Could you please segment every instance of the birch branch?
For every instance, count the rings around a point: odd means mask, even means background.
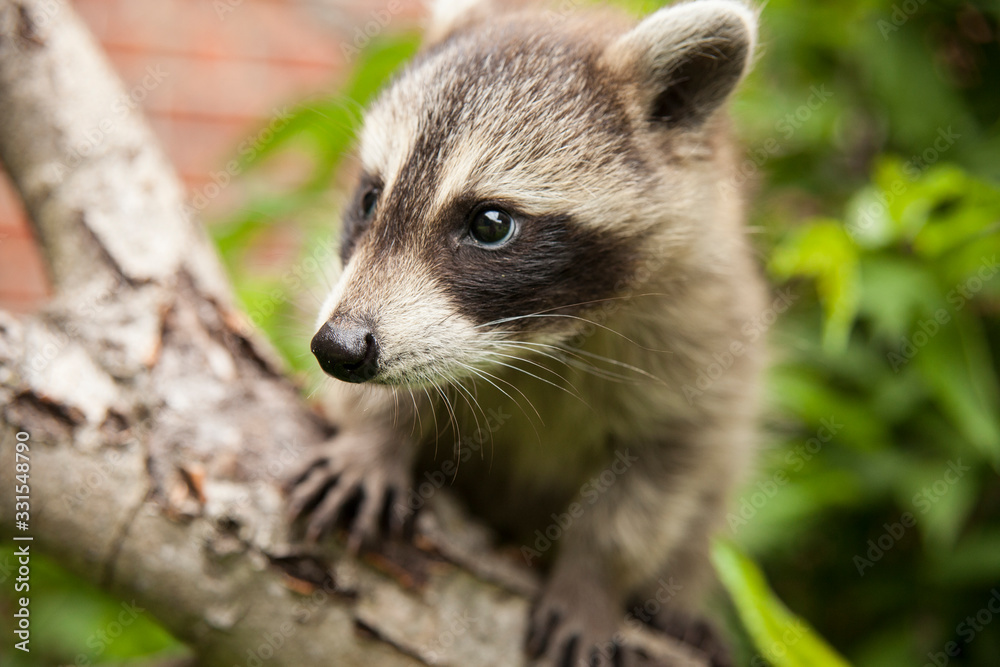
[[[31,535],[30,545],[154,617],[208,665],[376,665],[389,667],[431,664],[476,666],[522,665],[521,646],[535,575],[492,551],[488,531],[464,519],[442,493],[432,498],[432,511],[422,514],[415,545],[391,544],[359,560],[341,554],[339,543],[316,548],[301,547],[283,518],[280,485],[333,430],[303,402],[268,345],[257,337],[233,304],[230,288],[205,232],[184,213],[182,188],[150,131],[73,9],[61,0],[0,0],[0,157],[25,202],[48,265],[56,295],[38,316],[0,316],[0,489],[13,489],[15,435],[29,435],[31,516],[28,531],[15,530],[12,494],[5,490],[0,535]],[[683,647],[633,631],[633,639],[685,666],[704,664]]]

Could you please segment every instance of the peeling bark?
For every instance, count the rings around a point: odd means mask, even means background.
[[[24,199],[49,266],[55,292],[54,300],[37,316],[0,315],[0,476],[4,507],[11,509],[15,433],[30,433],[31,523],[32,543],[69,568],[144,609],[193,649],[203,665],[252,664],[254,657],[271,665],[460,665],[467,667],[522,664],[521,643],[536,576],[491,550],[488,531],[464,519],[442,493],[420,520],[416,545],[391,544],[359,560],[344,556],[338,543],[309,549],[296,542],[283,515],[279,485],[332,431],[304,402],[266,342],[257,337],[234,306],[230,289],[205,233],[184,214],[181,187],[141,116],[117,104],[126,94],[70,6],[54,0],[0,0],[0,157]],[[684,647],[631,630],[630,637],[682,665],[704,664]],[[0,535],[15,534],[12,510],[0,515]]]

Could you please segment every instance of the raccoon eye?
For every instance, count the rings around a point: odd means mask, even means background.
[[[379,199],[381,192],[379,188],[374,187],[367,190],[361,199],[360,206],[360,212],[363,218],[366,219],[370,218],[374,211]]]
[[[494,209],[482,210],[474,216],[470,226],[470,234],[475,241],[481,245],[491,247],[498,247],[510,241],[514,234],[516,227],[514,220],[509,214],[503,211]]]

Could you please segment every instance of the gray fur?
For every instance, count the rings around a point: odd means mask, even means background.
[[[315,536],[335,517],[348,492],[319,497],[320,476],[345,474],[367,492],[351,538],[356,547],[376,533],[375,518],[387,491],[406,497],[398,482],[413,464],[439,471],[456,437],[442,427],[454,418],[459,436],[473,434],[499,415],[509,415],[485,437],[481,453],[454,452],[461,462],[454,483],[473,508],[531,554],[537,534],[577,502],[583,509],[557,542],[548,586],[535,612],[531,648],[555,665],[575,634],[583,651],[612,637],[630,600],[644,600],[668,577],[682,585],[673,607],[691,610],[708,568],[706,548],[734,484],[751,463],[762,350],[752,322],[764,309],[764,291],[743,227],[743,203],[733,189],[718,186],[736,172],[723,104],[751,62],[756,30],[755,12],[730,0],[702,0],[662,10],[635,26],[614,13],[586,12],[564,16],[538,9],[503,12],[470,2],[465,14],[443,11],[426,51],[386,90],[368,113],[359,149],[363,169],[383,183],[381,198],[369,227],[359,237],[341,280],[319,313],[319,322],[346,315],[371,321],[384,349],[372,385],[338,385],[330,409],[345,421],[347,434],[365,431],[369,439],[342,436],[330,443],[332,460],[293,496],[294,511],[320,500],[309,527]],[[511,201],[531,224],[564,225],[569,281],[552,298],[593,287],[592,304],[558,303],[538,315],[510,306],[511,322],[491,323],[462,278],[481,269],[453,235],[455,201]],[[634,458],[596,497],[582,489],[596,476]],[[500,272],[489,281],[522,281],[526,291],[545,292],[517,274],[515,254],[510,275]],[[438,388],[451,386],[452,408],[444,407]],[[572,264],[587,261],[586,275],[572,276]],[[562,615],[550,635],[545,630],[551,613]]]

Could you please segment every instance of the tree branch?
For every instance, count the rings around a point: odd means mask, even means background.
[[[256,337],[233,306],[227,281],[203,231],[183,214],[182,189],[141,117],[123,103],[125,92],[70,6],[54,0],[0,0],[0,156],[26,203],[53,277],[56,297],[39,316],[18,318],[0,312],[0,471],[3,489],[13,489],[15,433],[29,433],[31,503],[30,544],[157,618],[173,634],[192,646],[203,664],[342,665],[519,665],[528,603],[535,576],[489,550],[489,533],[462,518],[441,493],[420,520],[417,546],[392,544],[360,561],[342,555],[337,545],[307,550],[291,539],[278,486],[332,430],[305,405],[267,345]],[[676,665],[703,665],[682,647],[630,630],[633,640],[673,656]],[[0,533],[13,534],[13,511],[3,512]]]

